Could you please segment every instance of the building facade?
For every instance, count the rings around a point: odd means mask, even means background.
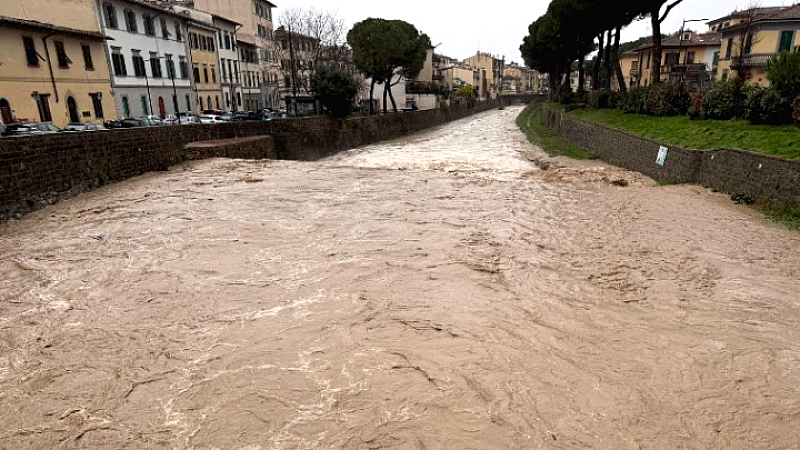
[[[218,46],[217,39],[218,30],[212,27],[210,14],[205,20],[200,19],[197,12],[192,12],[192,19],[187,22],[188,37],[193,86],[197,99],[196,109],[199,114],[204,110],[221,110],[225,107],[219,66],[220,60],[217,50]]]
[[[237,28],[241,25],[226,18],[214,14],[213,21],[214,26],[218,31],[218,48],[221,85],[223,98],[223,109],[230,111],[239,111],[243,106],[236,101],[242,98],[242,91],[240,79],[234,76],[239,64],[239,55],[237,41]]]
[[[112,82],[118,115],[122,117],[161,116],[195,110],[197,98],[192,89],[189,67],[190,59],[186,42],[187,32],[185,16],[142,0],[96,0],[103,33],[107,38],[106,51],[112,74]]]
[[[97,24],[94,7],[90,0],[76,0],[68,5],[41,0],[2,0],[0,4],[0,93],[0,119],[4,123],[19,121],[50,121],[61,127],[72,122],[99,122],[116,118],[108,65],[105,59],[103,37]],[[35,12],[35,17],[30,17],[29,12]]]
[[[497,98],[502,90],[502,76],[505,64],[503,59],[499,59],[488,53],[478,52],[477,54],[463,61],[468,65],[483,71],[480,89],[480,94],[481,98]]]
[[[791,52],[797,50],[800,45],[800,4],[788,7],[754,8],[742,11],[737,11],[723,18],[710,22],[709,26],[721,33],[721,49],[716,74],[718,79],[726,79],[742,76],[749,84],[757,84],[765,87],[770,85],[767,75],[767,65],[770,60],[782,52]]]
[[[264,103],[262,95],[262,87],[259,81],[260,67],[258,56],[258,49],[255,45],[242,41],[238,41],[239,59],[239,66],[234,68],[235,79],[241,83],[242,98],[237,97],[237,103],[240,109],[247,111],[256,111],[264,108]]]
[[[720,35],[715,32],[704,33],[700,34],[690,31],[685,31],[681,35],[662,40],[662,58],[660,82],[687,82],[691,84],[701,84],[714,78],[720,49]],[[638,67],[629,69],[627,78],[634,78],[635,86],[646,86],[652,83],[652,70],[651,63],[653,56],[653,45],[646,45],[635,50],[638,55],[634,60],[632,55],[627,58],[637,61]]]

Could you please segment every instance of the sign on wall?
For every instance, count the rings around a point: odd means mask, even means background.
[[[669,149],[668,148],[664,146],[660,146],[656,162],[659,166],[664,167],[665,165],[668,154]]]

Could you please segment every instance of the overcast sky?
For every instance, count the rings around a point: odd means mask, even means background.
[[[339,17],[346,21],[348,28],[354,23],[369,17],[404,20],[413,24],[422,31],[430,35],[434,45],[441,44],[436,51],[461,60],[481,51],[507,57],[506,61],[521,61],[519,47],[529,24],[545,13],[549,2],[545,0],[512,1],[508,3],[474,2],[444,2],[413,0],[398,2],[369,2],[362,0],[339,0],[335,2],[326,2],[319,0],[271,0],[278,6],[274,16],[279,17],[281,9],[295,7],[307,8],[312,6],[318,9],[337,11]],[[683,19],[714,19],[724,16],[737,7],[741,9],[746,8],[752,0],[686,0],[674,9],[663,25],[662,32],[673,32],[679,30]],[[652,33],[648,20],[635,22],[623,31],[623,40],[628,41]],[[764,0],[760,3],[764,6],[792,5],[792,1]],[[704,23],[691,24],[699,31],[708,29]],[[496,13],[488,11],[496,6]]]

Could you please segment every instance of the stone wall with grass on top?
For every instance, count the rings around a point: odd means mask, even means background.
[[[540,119],[552,129],[577,146],[605,161],[620,167],[640,172],[662,183],[695,183],[734,195],[741,195],[763,203],[795,208],[800,206],[800,162],[759,153],[735,149],[724,149],[705,151],[682,148],[640,137],[552,110],[543,105]],[[655,163],[661,146],[669,149],[664,167]]]

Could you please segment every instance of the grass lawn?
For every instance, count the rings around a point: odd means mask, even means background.
[[[724,148],[736,148],[771,154],[790,159],[800,160],[800,127],[793,125],[780,126],[754,125],[742,120],[721,121],[713,120],[689,120],[687,116],[675,117],[654,117],[645,115],[627,114],[617,110],[608,110],[584,109],[571,112],[571,115],[665,143],[693,149],[706,150]]]
[[[588,159],[592,156],[587,152],[575,146],[565,139],[553,132],[545,125],[541,123],[540,109],[543,104],[534,102],[528,105],[518,117],[516,123],[531,142],[541,148],[551,156],[556,156],[561,155],[577,159]]]

